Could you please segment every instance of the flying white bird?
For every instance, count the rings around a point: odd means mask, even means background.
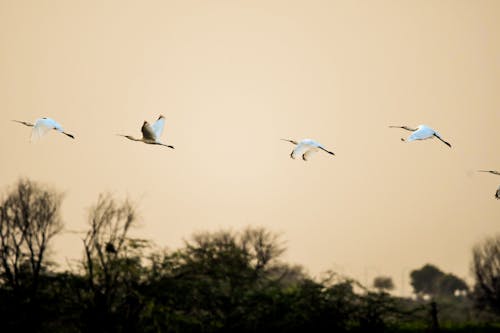
[[[52,129],[62,133],[71,138],[74,139],[74,136],[64,131],[61,125],[54,120],[53,119],[44,117],[45,118],[40,118],[36,120],[34,124],[28,122],[16,120],[11,121],[17,122],[29,127],[33,127],[30,140],[32,142],[40,138]]]
[[[407,139],[406,141],[411,142],[411,141],[420,140],[431,139],[435,137],[442,141],[444,143],[449,147],[451,148],[451,144],[441,138],[440,134],[431,128],[425,125],[420,125],[415,129],[413,129],[406,126],[388,126],[391,128],[400,128],[413,132]],[[400,140],[405,141],[403,138]]]
[[[303,160],[307,161],[311,154],[319,150],[322,150],[328,153],[328,154],[335,155],[334,153],[326,149],[319,143],[311,139],[304,139],[299,142],[293,140],[285,139],[281,139],[281,140],[289,142],[297,146],[291,151],[290,157],[294,160],[297,155],[301,155]]]
[[[138,139],[128,135],[124,135],[118,134],[120,136],[126,137],[127,139],[135,141],[139,141],[143,142],[147,144],[152,144],[159,145],[167,147],[174,149],[174,147],[170,145],[163,144],[159,139],[163,131],[165,123],[165,119],[163,115],[160,115],[157,121],[152,125],[151,125],[145,120],[141,128],[142,134],[142,138]]]
[[[496,175],[500,175],[500,172],[492,170],[478,170],[478,172],[485,172],[490,173]],[[500,187],[499,187],[496,192],[495,194],[495,198],[498,199],[500,199]]]

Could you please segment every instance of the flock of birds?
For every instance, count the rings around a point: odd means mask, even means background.
[[[151,125],[145,120],[141,128],[142,138],[136,138],[129,135],[117,134],[130,140],[142,142],[148,144],[159,145],[174,149],[174,146],[165,144],[159,140],[163,132],[165,123],[165,119],[163,115],[158,116],[160,117]],[[45,117],[37,119],[34,123],[16,120],[12,120],[32,128],[31,137],[30,141],[36,141],[51,130],[55,130],[73,139],[75,136],[65,131],[60,124],[53,119]],[[331,155],[335,155],[334,152],[328,150],[318,142],[312,139],[304,139],[298,142],[290,139],[280,139],[292,143],[295,147],[289,156],[293,159],[300,155],[304,161],[307,161],[313,153],[321,150]],[[435,137],[451,148],[451,144],[443,139],[438,132],[425,125],[420,125],[416,128],[411,128],[407,126],[388,126],[391,128],[400,128],[412,132],[407,139],[401,138],[401,140],[409,142],[419,140],[433,139]],[[478,170],[478,172],[485,172],[497,175],[500,175],[500,171],[490,170]],[[500,199],[500,186],[495,193],[495,199]]]

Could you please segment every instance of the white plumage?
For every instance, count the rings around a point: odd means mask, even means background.
[[[322,150],[328,153],[328,154],[335,155],[334,153],[326,149],[318,142],[314,140],[310,139],[304,139],[299,142],[293,140],[287,139],[281,139],[281,140],[289,142],[296,146],[291,153],[290,156],[293,160],[298,156],[302,156],[303,161],[307,161],[310,156],[315,152]]]
[[[75,139],[73,135],[64,131],[61,125],[53,119],[45,117],[44,118],[40,118],[36,120],[34,124],[24,121],[14,120],[12,121],[17,122],[29,127],[33,127],[31,134],[30,140],[31,142],[35,141],[39,139],[51,130],[55,130],[73,139]]]
[[[152,126],[145,120],[141,128],[142,134],[142,138],[138,139],[128,135],[124,135],[118,134],[121,136],[125,137],[130,140],[143,142],[147,144],[152,144],[164,146],[174,149],[173,146],[162,143],[159,139],[163,131],[165,123],[165,119],[163,115],[160,115],[156,122]]]
[[[431,139],[435,137],[442,141],[444,143],[449,147],[451,148],[451,144],[446,141],[441,137],[439,133],[428,126],[426,125],[420,125],[415,129],[413,129],[406,126],[390,126],[388,127],[395,128],[401,128],[413,132],[407,139],[406,141],[410,142],[412,142],[410,141]],[[406,140],[402,139],[400,140],[404,141]]]

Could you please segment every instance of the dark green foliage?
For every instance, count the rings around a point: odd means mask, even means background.
[[[438,293],[437,281],[445,274],[435,266],[427,264],[421,268],[417,270],[413,270],[410,274],[411,280],[411,284],[413,287],[416,294],[421,294],[434,295]]]
[[[373,284],[374,288],[378,289],[380,291],[389,291],[394,289],[394,285],[393,281],[391,277],[383,276],[377,276],[379,277],[375,277]]]
[[[282,332],[427,332],[431,325],[430,306],[428,301],[397,298],[385,292],[369,292],[355,281],[333,275],[326,280],[315,281],[296,268],[279,262],[280,247],[275,245],[275,254],[265,261],[259,261],[255,249],[243,241],[245,232],[239,233],[223,232],[197,235],[181,249],[172,252],[154,251],[145,256],[149,248],[143,241],[126,239],[126,254],[122,248],[115,253],[104,251],[109,255],[117,255],[110,267],[117,272],[115,283],[106,287],[106,279],[95,278],[91,287],[87,270],[59,273],[44,271],[40,280],[40,289],[37,295],[38,315],[42,320],[37,330],[41,332]],[[491,315],[487,317],[476,311],[467,297],[436,299],[440,327],[442,332],[494,332],[495,328],[487,323],[498,322],[498,318]],[[8,332],[22,326],[28,312],[27,303],[4,288],[0,288],[0,316]],[[275,243],[277,239],[269,236],[261,244]],[[94,274],[104,274],[99,268]]]
[[[485,308],[490,309],[498,314],[500,313],[500,236],[494,236],[496,237],[491,237],[476,245],[473,250],[473,258],[472,269],[475,276],[476,282],[474,287],[476,304],[481,308]]]
[[[468,286],[463,280],[452,274],[446,274],[441,276],[438,282],[439,288],[439,295],[451,296],[455,295],[457,291],[458,292],[468,291]]]
[[[414,291],[417,295],[444,296],[450,297],[455,295],[455,292],[465,292],[469,290],[466,282],[452,274],[446,274],[435,266],[428,264],[419,269],[414,270],[410,273],[411,281]]]
[[[36,229],[3,229],[4,241],[1,254],[4,260],[0,288],[0,331],[5,332],[18,331],[41,332],[201,332],[205,333],[218,332],[354,332],[430,332],[433,326],[443,332],[498,332],[500,320],[494,312],[481,311],[472,305],[485,293],[478,281],[472,298],[465,294],[454,296],[455,290],[467,290],[467,284],[453,275],[444,273],[434,266],[428,265],[412,272],[412,282],[419,295],[431,294],[435,305],[421,297],[415,300],[395,297],[386,292],[393,283],[388,277],[376,282],[377,292],[371,291],[353,280],[332,273],[324,280],[313,279],[300,268],[280,261],[284,249],[278,237],[263,228],[249,228],[239,232],[224,231],[196,234],[180,248],[174,251],[157,250],[147,241],[130,237],[129,233],[136,219],[135,208],[127,201],[118,201],[109,195],[101,195],[89,212],[89,228],[83,239],[84,256],[78,266],[66,272],[56,271],[43,256],[35,256],[36,261],[13,257],[8,242],[13,233]],[[1,219],[4,228],[10,228],[14,210],[3,203]],[[25,217],[32,213],[29,205],[23,208]],[[493,273],[484,283],[495,282]],[[57,214],[53,214],[54,220],[54,226],[58,226]],[[9,277],[8,269],[15,273],[15,279]],[[51,236],[60,229],[54,228]]]
[[[29,331],[34,331],[38,330],[44,317],[45,307],[41,300],[41,282],[49,267],[46,254],[53,237],[61,231],[63,225],[59,215],[59,210],[62,199],[62,195],[56,191],[27,179],[21,179],[0,203],[0,281],[2,301],[0,308],[0,321],[8,327],[15,327]]]

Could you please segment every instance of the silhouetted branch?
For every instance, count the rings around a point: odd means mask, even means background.
[[[0,243],[1,269],[6,281],[13,290],[17,290],[25,284],[30,286],[32,295],[36,294],[41,270],[43,266],[45,253],[51,239],[62,230],[62,223],[59,214],[59,209],[62,199],[62,195],[52,190],[46,189],[30,180],[22,179],[17,184],[14,190],[9,193],[2,203],[2,208],[0,212]],[[28,280],[21,277],[27,274]],[[28,262],[28,270],[25,267]]]

